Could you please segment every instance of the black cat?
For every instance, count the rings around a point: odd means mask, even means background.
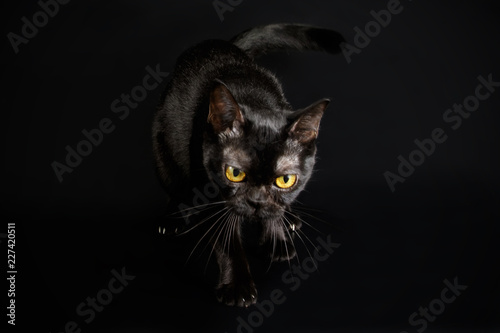
[[[256,302],[257,292],[245,254],[251,247],[265,249],[272,261],[288,260],[296,254],[290,235],[300,227],[300,219],[290,211],[291,204],[308,182],[315,162],[316,142],[321,117],[330,100],[324,98],[301,110],[293,111],[283,94],[280,84],[274,75],[254,63],[253,58],[272,50],[315,50],[338,54],[343,37],[337,32],[305,25],[274,24],[254,28],[239,34],[230,41],[214,40],[205,41],[187,50],[179,57],[172,77],[163,96],[164,100],[156,114],[153,127],[153,143],[158,173],[169,197],[169,209],[173,211],[183,208],[189,218],[187,230],[203,225],[207,228],[203,236],[212,246],[220,271],[216,293],[219,301],[229,305],[247,306]],[[204,196],[211,200],[198,207],[187,208],[193,201],[193,188],[202,193],[210,189]],[[258,232],[258,239],[246,236]]]

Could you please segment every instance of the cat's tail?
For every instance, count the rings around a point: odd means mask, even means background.
[[[255,58],[270,51],[285,50],[311,50],[322,51],[334,54],[341,52],[340,44],[346,40],[337,31],[307,25],[297,24],[271,24],[269,25],[260,26],[244,31],[233,38],[229,41],[247,53],[250,57]]]

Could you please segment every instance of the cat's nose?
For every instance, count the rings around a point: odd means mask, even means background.
[[[249,200],[247,201],[249,206],[255,209],[259,209],[264,203],[263,201],[255,201]]]
[[[265,189],[261,188],[257,188],[250,191],[249,190],[248,197],[247,195],[249,205],[255,208],[257,208],[266,203],[266,198]]]

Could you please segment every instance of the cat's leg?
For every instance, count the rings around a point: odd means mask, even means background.
[[[257,302],[257,292],[256,287],[251,275],[249,265],[242,245],[239,228],[236,227],[230,240],[229,244],[216,244],[215,250],[218,264],[220,271],[218,284],[216,288],[216,293],[218,301],[231,306],[247,307]]]
[[[295,221],[295,219],[287,217],[287,221],[277,220],[266,221],[263,227],[261,238],[261,243],[270,257],[271,261],[276,262],[286,261],[290,260],[296,256],[296,251],[294,243],[295,234],[301,226],[300,220]]]

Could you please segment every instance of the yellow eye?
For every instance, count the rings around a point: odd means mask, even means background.
[[[237,168],[231,166],[227,166],[226,169],[225,173],[227,178],[231,181],[234,182],[239,182],[243,181],[246,177],[246,173],[241,170]]]
[[[285,175],[277,178],[276,179],[275,183],[278,187],[283,189],[287,189],[294,185],[296,181],[296,175]]]

